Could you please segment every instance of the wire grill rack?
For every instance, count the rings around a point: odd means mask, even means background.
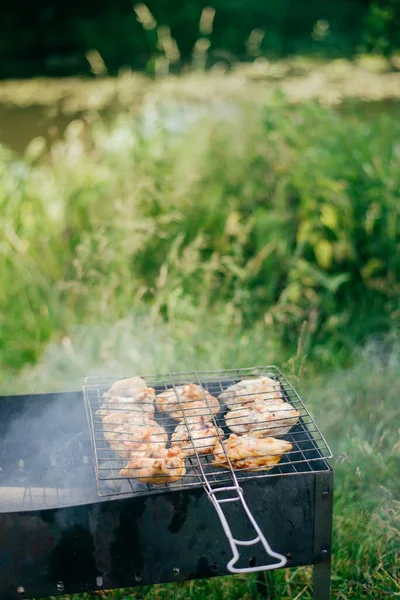
[[[148,386],[154,388],[157,394],[191,383],[195,384],[216,398],[230,386],[243,380],[255,380],[261,377],[268,377],[280,383],[282,400],[289,403],[299,414],[298,422],[284,436],[276,435],[277,438],[286,440],[292,444],[292,449],[284,455],[277,466],[270,470],[225,469],[219,466],[212,466],[213,454],[201,454],[201,445],[197,441],[194,446],[192,437],[189,432],[187,445],[192,447],[193,455],[185,459],[186,472],[180,480],[173,483],[155,485],[140,482],[136,479],[128,479],[120,474],[120,470],[126,466],[128,459],[122,458],[112,450],[104,435],[108,430],[98,412],[105,408],[116,414],[134,411],[132,404],[119,403],[115,405],[108,404],[103,395],[107,392],[113,383],[125,377],[107,378],[86,378],[84,392],[94,452],[97,485],[99,496],[127,494],[134,495],[146,495],[185,488],[204,487],[211,493],[230,486],[235,490],[238,486],[238,482],[249,479],[292,475],[329,470],[327,461],[332,455],[325,439],[296,391],[279,369],[274,366],[217,371],[207,371],[143,376]],[[226,424],[225,416],[228,411],[229,398],[219,399],[220,407],[215,415],[208,400],[202,409],[191,410],[199,421],[203,418],[219,429],[218,438],[226,455],[224,436],[226,440],[232,432]],[[155,411],[155,419],[168,435],[168,448],[173,433],[178,424],[177,419],[172,419],[168,413]],[[190,404],[186,400],[182,405],[177,394],[175,395],[183,411],[183,423],[187,425],[186,417],[191,415]],[[127,437],[122,432],[112,446],[118,450],[119,440],[122,446]],[[267,422],[259,421],[256,427],[262,430]],[[231,418],[238,409],[232,406],[229,410]],[[200,440],[205,446],[209,444],[207,437]],[[165,447],[165,436],[161,436],[160,443]],[[262,399],[268,399],[268,393],[263,392]],[[273,429],[267,435],[274,436]],[[253,390],[251,396],[259,392]]]

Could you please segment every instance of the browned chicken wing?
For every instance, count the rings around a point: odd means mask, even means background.
[[[181,448],[185,458],[196,455],[195,448],[198,454],[211,454],[215,445],[218,441],[220,436],[224,438],[223,430],[215,427],[213,423],[207,420],[203,417],[187,417],[188,426],[184,423],[179,424],[172,435],[171,442],[171,446]],[[191,436],[188,434],[190,429]]]
[[[173,483],[179,481],[184,475],[186,471],[183,454],[181,448],[169,448],[169,449],[153,447],[141,456],[134,455],[128,463],[125,468],[120,470],[120,475],[129,478],[134,478],[145,483],[158,484]]]
[[[247,434],[240,436],[232,433],[226,442],[225,441],[223,450],[221,443],[217,443],[214,449],[214,456],[213,465],[219,467],[230,468],[224,448],[234,469],[244,469],[252,471],[257,470],[269,470],[279,463],[284,453],[289,452],[292,448],[292,444],[284,440],[276,439],[272,437],[267,437],[263,438],[260,434]]]
[[[242,434],[253,431],[272,436],[285,435],[297,422],[300,415],[299,411],[294,409],[291,404],[279,401],[275,402],[256,401],[247,407],[228,411],[225,417],[225,421],[228,427],[234,432],[238,434]]]
[[[208,391],[195,384],[189,384],[182,386],[178,386],[161,393],[156,396],[156,405],[158,410],[177,420],[183,421],[183,412],[186,417],[201,416],[210,419],[212,414],[216,414],[219,410],[220,406],[217,399],[212,396]],[[177,400],[179,395],[180,402]]]
[[[147,387],[147,383],[143,378],[136,376],[126,379],[120,380],[112,384],[111,388],[104,395],[104,397],[120,396],[121,397],[134,397],[139,390]]]
[[[154,407],[155,397],[155,393],[153,388],[142,388],[137,391],[135,396],[131,397],[119,396],[104,396],[104,401],[102,407],[96,412],[97,416],[104,417],[114,412],[121,411],[128,411],[145,413],[152,418],[154,418],[155,406]]]
[[[223,401],[229,408],[243,408],[247,407],[257,400],[270,401],[276,402],[283,399],[281,387],[279,381],[266,377],[259,377],[261,378],[249,379],[240,381],[234,385],[230,386],[219,395],[219,399]]]
[[[164,428],[143,414],[139,415],[136,413],[113,413],[106,416],[103,420],[103,425],[104,437],[109,443],[112,450],[113,450],[123,458],[130,458],[133,453],[140,454],[145,452],[153,448],[153,446],[159,446],[164,449],[169,439]]]

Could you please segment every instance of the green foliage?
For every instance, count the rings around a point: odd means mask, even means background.
[[[242,103],[223,119],[211,111],[196,124],[174,134],[169,130],[181,120],[173,104],[163,106],[161,125],[144,133],[143,124],[122,115],[111,128],[98,124],[90,128],[77,120],[68,127],[65,142],[56,144],[47,155],[38,141],[32,143],[23,161],[2,150],[0,161],[0,185],[1,235],[0,344],[2,365],[17,367],[38,357],[44,342],[67,331],[78,322],[121,319],[134,307],[144,303],[170,323],[178,320],[184,303],[204,312],[229,306],[236,323],[251,327],[256,323],[291,352],[297,347],[300,328],[306,322],[305,351],[327,365],[334,354],[339,362],[349,357],[353,346],[372,334],[387,331],[398,323],[400,290],[398,237],[400,172],[398,168],[400,124],[380,113],[365,121],[352,111],[344,113],[309,103],[297,108],[278,98],[261,109]]]
[[[399,48],[400,40],[400,4],[399,0],[374,0],[370,5],[367,13],[364,19],[364,32],[363,36],[366,49],[379,54],[390,55],[395,47]]]

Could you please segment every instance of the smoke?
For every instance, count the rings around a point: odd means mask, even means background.
[[[3,383],[2,393],[32,395],[24,399],[11,397],[0,401],[0,497],[0,511],[12,508],[26,509],[84,503],[99,500],[95,476],[94,461],[85,406],[80,393],[86,377],[124,377],[181,371],[208,370],[266,363],[270,347],[269,360],[273,361],[272,347],[264,338],[264,330],[243,334],[228,312],[223,315],[203,315],[203,320],[184,310],[179,320],[167,323],[157,316],[132,315],[114,324],[83,325],[72,330],[69,336],[49,345],[38,363],[25,369],[16,379],[7,378]],[[46,394],[74,391],[78,394]]]
[[[272,339],[266,339],[264,328],[243,332],[227,309],[226,313],[218,316],[211,313],[182,313],[181,319],[175,318],[173,322],[166,323],[158,316],[131,315],[113,324],[82,325],[73,329],[69,335],[58,342],[49,345],[38,363],[23,370],[17,378],[4,377],[1,393],[17,394],[75,390],[80,390],[86,377],[115,377],[198,370],[210,370],[240,366],[244,367],[256,364],[270,364],[275,361],[279,350]]]
[[[16,380],[6,379],[3,393],[34,395],[25,400],[11,397],[0,401],[0,511],[45,506],[73,505],[98,500],[93,454],[84,402],[80,394],[50,395],[44,393],[70,390],[80,392],[87,376],[115,377],[250,366],[275,363],[282,352],[274,341],[265,339],[265,329],[242,332],[229,313],[196,319],[182,313],[182,318],[171,323],[163,322],[159,317],[132,315],[114,324],[83,325],[72,330],[69,336],[48,346],[38,364],[24,370]],[[398,403],[399,385],[398,366],[400,353],[397,340],[373,340],[359,355],[356,365],[349,370],[339,371],[303,382],[301,391],[328,442],[333,442],[333,452],[339,460],[354,462],[353,455],[362,463],[364,451],[376,461],[380,460],[380,448],[375,450],[375,437],[383,445],[382,466],[389,457],[397,455],[400,441],[393,425],[399,422]]]
[[[94,476],[92,451],[88,432],[85,408],[80,395],[52,395],[13,397],[0,400],[1,421],[0,430],[0,512],[13,509],[26,510],[42,507],[49,507],[95,501],[97,497]]]

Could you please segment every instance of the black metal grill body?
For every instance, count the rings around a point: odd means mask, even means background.
[[[37,597],[225,575],[230,549],[217,516],[202,487],[142,496],[98,497],[89,427],[81,392],[72,393],[0,397],[0,600]],[[249,506],[274,548],[288,557],[288,566],[314,565],[314,597],[323,600],[329,599],[329,586],[332,516],[333,472],[325,461],[318,472],[243,481],[242,486]],[[238,536],[250,538],[252,534],[232,503],[228,508]],[[244,564],[256,565],[266,558],[256,554],[256,546],[243,556]]]

